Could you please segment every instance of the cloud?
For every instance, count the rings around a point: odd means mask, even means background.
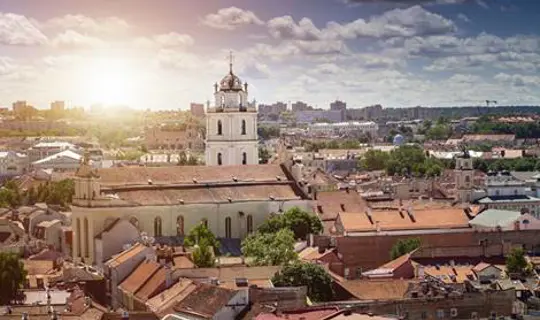
[[[531,76],[516,74],[512,74],[500,73],[494,76],[495,81],[496,80],[504,83],[508,83],[516,87],[533,86],[540,86],[540,77],[536,76]]]
[[[157,62],[159,66],[165,69],[178,69],[189,70],[198,69],[200,65],[202,65],[205,63],[204,58],[191,53],[183,52],[176,50],[167,49],[163,49],[158,52],[157,58]]]
[[[55,47],[72,48],[91,48],[104,46],[105,42],[98,38],[85,35],[81,34],[76,31],[68,30],[58,35],[51,40],[51,44]]]
[[[235,7],[221,8],[217,13],[207,15],[202,19],[202,23],[210,27],[218,29],[233,30],[240,26],[256,24],[254,25],[262,25],[265,23],[257,17],[252,11],[245,10]]]
[[[13,59],[12,58],[0,56],[0,76],[4,76],[12,73],[16,70],[16,66]]]
[[[467,2],[473,2],[473,0],[344,0],[348,3],[356,4],[369,3],[387,3],[401,5],[407,5],[428,4],[438,4],[442,5],[457,4],[461,4]]]
[[[125,31],[130,28],[130,25],[124,20],[117,17],[93,18],[78,14],[78,15],[69,14],[62,17],[58,17],[51,19],[44,23],[44,28],[50,28],[69,29],[94,33],[120,33]]]
[[[140,47],[153,48],[172,48],[185,47],[192,46],[195,42],[193,38],[189,35],[185,34],[181,34],[174,32],[170,32],[170,33],[155,35],[151,37],[143,37],[135,39],[135,45]]]
[[[463,21],[468,23],[469,21],[470,23],[470,20],[467,15],[463,14],[464,13],[459,13],[457,16],[457,18]]]
[[[386,12],[381,15],[371,17],[370,20],[358,19],[349,23],[341,24],[334,21],[329,22],[325,28],[320,29],[315,26],[310,19],[306,18],[301,19],[298,24],[289,16],[278,17],[273,19],[268,22],[269,33],[275,38],[286,40],[298,40],[309,41],[332,40],[354,39],[363,37],[374,38],[411,37],[417,36],[422,37],[436,35],[448,34],[456,31],[457,29],[454,22],[438,14],[433,13],[420,6],[414,6],[404,9],[397,8]]]
[[[255,62],[244,67],[244,68],[241,72],[247,77],[255,79],[265,79],[270,77],[271,73],[269,66],[263,63]]]
[[[47,38],[34,23],[24,16],[10,13],[0,13],[0,44],[9,45],[16,45],[25,46],[40,45],[47,42]]]

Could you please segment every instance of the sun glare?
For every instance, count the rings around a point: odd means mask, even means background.
[[[100,59],[95,59],[84,66],[82,75],[83,79],[83,89],[87,100],[93,103],[116,104],[128,104],[136,94],[137,88],[137,76],[134,67],[128,64],[125,60],[119,59],[98,58]]]

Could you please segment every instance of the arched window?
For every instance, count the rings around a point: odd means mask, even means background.
[[[85,257],[89,257],[89,235],[88,220],[85,216],[83,223],[84,244],[84,255]]]
[[[246,121],[244,120],[242,120],[241,125],[241,135],[246,135]]]
[[[231,238],[231,218],[229,217],[228,216],[225,220],[225,237],[227,238]]]
[[[77,241],[78,257],[81,257],[82,255],[82,242],[81,231],[81,227],[80,218],[77,218],[76,221],[76,233]]]
[[[205,218],[204,217],[201,221],[201,222],[204,226],[208,228],[208,220]]]
[[[242,164],[245,165],[247,164],[247,154],[248,153],[244,152],[242,154]]]
[[[182,216],[178,216],[177,219],[177,236],[184,236],[184,217]]]
[[[250,234],[253,232],[253,219],[252,215],[247,215],[246,220],[247,229],[247,233]]]
[[[217,135],[222,135],[222,121],[220,120],[218,120],[217,125]]]
[[[222,154],[220,153],[218,153],[217,158],[217,163],[218,165],[222,165]]]
[[[156,217],[154,220],[154,236],[161,236],[162,234],[162,219],[160,217]]]
[[[139,229],[139,220],[135,217],[131,217],[129,220],[130,223],[138,229]]]

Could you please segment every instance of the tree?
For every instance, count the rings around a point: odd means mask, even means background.
[[[317,216],[312,214],[297,207],[293,207],[282,214],[273,216],[273,217],[267,220],[259,227],[258,231],[262,233],[275,233],[284,228],[286,228],[293,231],[295,239],[306,239],[308,234],[320,234],[323,229],[322,223]]]
[[[367,151],[361,159],[360,162],[360,168],[370,171],[375,170],[382,170],[386,168],[389,158],[390,158],[388,153],[378,150],[372,150]]]
[[[213,248],[215,252],[219,252],[220,243],[212,232],[205,224],[202,222],[192,229],[190,231],[187,236],[184,240],[184,245],[187,247],[194,247],[197,245],[204,246],[208,246]]]
[[[205,243],[205,239],[199,244],[194,246],[194,249],[192,253],[193,261],[196,266],[200,268],[205,268],[214,267],[215,263],[215,257],[212,251],[212,247]]]
[[[0,252],[0,289],[0,305],[6,305],[17,298],[20,289],[24,283],[27,273],[24,269],[24,265],[17,255],[13,253]]]
[[[514,248],[506,258],[506,269],[509,274],[523,274],[527,273],[528,263],[525,257],[525,251],[521,248]]]
[[[329,301],[333,299],[334,293],[332,286],[332,280],[329,274],[321,265],[304,262],[296,262],[296,263],[282,267],[284,268],[275,274],[272,279],[272,283],[277,287],[284,287],[307,286],[307,293],[310,298],[316,302]]]
[[[418,238],[407,238],[409,239],[398,240],[393,246],[390,253],[391,257],[392,261],[393,260],[405,254],[409,253],[421,246],[421,240]]]
[[[268,162],[271,157],[271,155],[267,148],[263,147],[259,147],[258,151],[258,155],[260,163],[264,164],[268,163]]]
[[[262,233],[258,232],[245,238],[242,243],[242,251],[243,255],[253,259],[253,265],[265,266],[286,265],[297,259],[297,254],[294,250],[295,241],[293,232],[287,229],[283,229],[275,233]]]

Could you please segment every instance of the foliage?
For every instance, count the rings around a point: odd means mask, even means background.
[[[215,263],[215,259],[214,254],[212,251],[212,247],[206,244],[204,240],[200,244],[195,246],[192,253],[193,261],[196,266],[200,268],[205,268],[214,267]]]
[[[540,159],[536,158],[526,157],[521,158],[509,159],[474,159],[473,163],[473,167],[478,170],[485,172],[492,171],[500,171],[504,170],[513,171],[536,171],[540,170]]]
[[[120,150],[116,155],[116,160],[120,160],[135,161],[139,160],[144,154],[144,152],[140,150],[132,149],[134,150]]]
[[[519,274],[523,274],[527,272],[528,267],[528,263],[525,257],[525,251],[521,248],[514,248],[506,258],[506,268],[508,273],[510,274],[514,273]]]
[[[409,239],[398,240],[393,246],[390,253],[391,257],[392,261],[393,260],[405,254],[409,253],[421,246],[421,240],[418,238],[407,238]]]
[[[441,123],[437,123],[436,125],[429,128],[426,132],[426,138],[430,140],[444,140],[448,139],[451,135],[452,133],[452,129],[450,125],[448,124]]]
[[[26,278],[26,272],[24,269],[24,265],[17,255],[13,253],[0,252],[0,301],[0,305],[7,305],[18,297],[19,290],[22,286]]]
[[[302,146],[305,148],[306,152],[317,152],[322,149],[356,149],[360,148],[360,143],[367,143],[371,139],[369,135],[363,135],[357,139],[332,140],[328,141],[310,141],[306,140],[302,141]]]
[[[22,205],[22,196],[16,183],[12,181],[7,181],[4,185],[0,190],[0,207],[16,207]]]
[[[294,250],[295,239],[292,231],[288,229],[282,229],[275,233],[264,233],[258,232],[247,237],[242,243],[242,251],[243,255],[253,259],[253,264],[255,265],[264,266],[285,265],[297,260],[297,254]]]
[[[25,194],[26,197],[29,204],[34,204],[37,202],[44,202],[50,205],[59,205],[65,208],[69,206],[72,202],[74,191],[74,181],[71,179],[65,179],[60,181],[49,181],[46,183],[38,186],[37,190],[36,192],[34,188],[30,188]]]
[[[408,175],[434,177],[440,175],[445,167],[450,164],[434,158],[428,158],[420,147],[406,145],[398,148],[388,153],[377,150],[370,150],[366,152],[359,162],[359,168],[366,170],[385,170],[390,175]]]
[[[271,155],[267,148],[263,147],[259,147],[258,151],[258,155],[260,163],[264,164],[268,163],[268,162],[271,157]]]
[[[282,214],[276,215],[267,220],[259,227],[258,231],[262,233],[275,233],[284,228],[291,230],[294,234],[295,239],[306,239],[309,234],[320,234],[323,229],[322,223],[317,216],[309,213],[297,207],[293,207]]]
[[[205,224],[202,222],[192,229],[190,231],[184,240],[184,245],[188,247],[193,247],[197,244],[201,246],[208,246],[213,248],[215,253],[219,251],[220,244],[216,237],[212,232]]]
[[[189,155],[184,151],[180,151],[178,155],[178,165],[182,166],[186,165],[188,166],[199,165],[199,160],[198,162],[197,158],[192,155],[187,156]]]
[[[477,133],[511,134],[515,134],[517,138],[540,138],[540,123],[536,122],[526,123],[509,123],[499,122],[489,117],[481,117],[472,127],[472,132]]]
[[[266,140],[273,138],[278,138],[280,135],[280,128],[276,126],[266,126],[262,125],[264,126],[259,126],[257,129],[259,138]]]
[[[334,292],[332,286],[332,280],[329,274],[321,265],[304,262],[296,262],[296,263],[282,267],[284,268],[275,274],[272,279],[272,283],[277,287],[286,287],[307,286],[307,295],[314,301],[319,302],[332,300],[334,296]]]

